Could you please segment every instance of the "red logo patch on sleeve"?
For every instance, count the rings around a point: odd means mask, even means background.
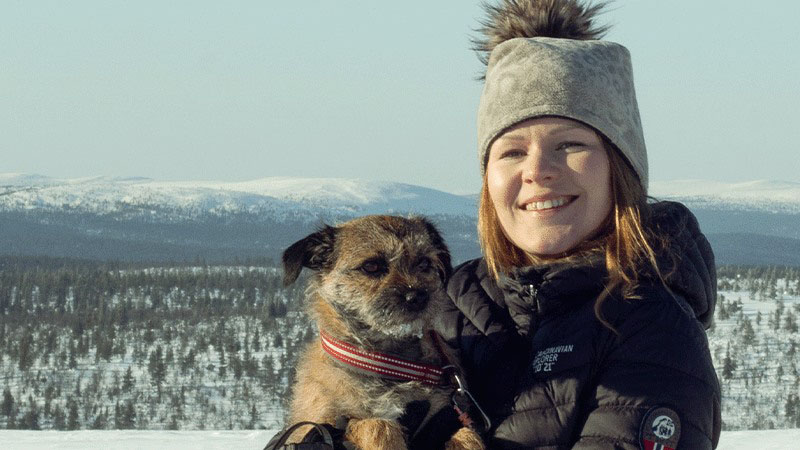
[[[667,407],[661,406],[650,408],[644,416],[640,426],[639,434],[640,446],[641,450],[675,450],[680,437],[680,418],[676,411]]]

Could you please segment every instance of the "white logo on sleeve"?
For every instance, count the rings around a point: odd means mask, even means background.
[[[639,435],[639,446],[640,450],[673,450],[677,449],[681,433],[681,426],[680,417],[677,411],[667,406],[660,405],[650,408],[644,415],[640,426]]]
[[[672,419],[666,415],[663,415],[656,417],[652,424],[652,430],[655,435],[660,438],[665,440],[670,438],[675,432],[675,425]]]

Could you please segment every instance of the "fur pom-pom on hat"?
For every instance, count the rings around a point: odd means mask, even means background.
[[[519,38],[545,37],[582,40],[601,39],[608,30],[608,26],[595,26],[595,19],[604,9],[607,4],[603,3],[582,5],[579,0],[503,0],[497,5],[483,3],[487,18],[481,22],[481,27],[477,30],[484,37],[473,39],[473,47],[484,64],[488,64],[489,55],[496,46],[510,39]]]

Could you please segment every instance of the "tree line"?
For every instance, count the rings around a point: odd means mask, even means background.
[[[264,260],[210,266],[199,260],[188,263],[160,264],[105,262],[51,258],[0,257],[0,428],[73,430],[82,429],[243,429],[281,427],[296,356],[317,334],[303,311],[304,280],[284,288],[281,269]],[[723,387],[723,417],[725,429],[768,428],[800,423],[799,368],[800,267],[718,267],[720,295],[715,315],[716,325],[709,334],[712,353]],[[743,299],[764,302],[763,312],[744,314]]]
[[[50,429],[164,428],[173,429],[272,427],[281,424],[284,399],[298,348],[316,335],[302,312],[302,283],[286,288],[281,285],[281,270],[270,266],[210,266],[204,265],[149,267],[79,262],[73,265],[55,260],[39,266],[18,258],[0,262],[0,368],[3,396],[0,406],[0,426],[7,428]]]

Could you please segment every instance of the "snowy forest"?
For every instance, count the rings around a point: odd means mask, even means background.
[[[280,429],[294,362],[302,345],[315,338],[315,329],[302,312],[303,280],[285,289],[281,283],[281,270],[268,260],[238,262],[228,265],[189,264],[152,266],[49,258],[2,257],[0,265],[0,429],[173,429]],[[723,430],[800,427],[800,268],[721,266],[718,273],[719,296],[715,324],[708,334],[723,393]]]

